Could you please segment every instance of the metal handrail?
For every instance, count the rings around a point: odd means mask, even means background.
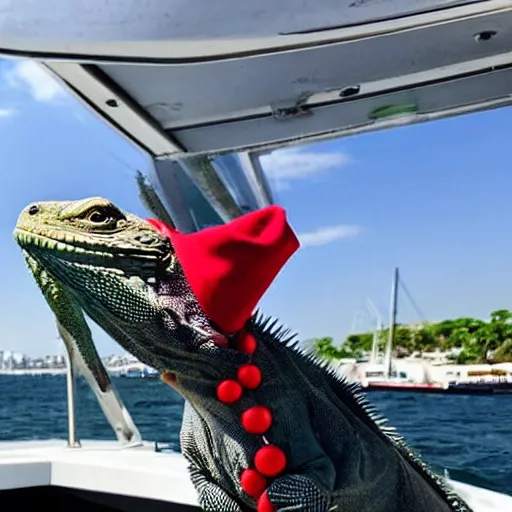
[[[66,349],[66,381],[67,395],[68,417],[68,448],[81,448],[81,444],[76,435],[75,397],[75,389],[74,369],[71,356]]]

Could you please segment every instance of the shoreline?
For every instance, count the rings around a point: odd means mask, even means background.
[[[22,369],[4,370],[0,370],[0,376],[30,376],[51,375],[55,376],[60,375],[65,375],[67,370],[66,368],[57,368],[53,369],[49,368],[39,369]],[[108,372],[110,376],[117,376],[123,373],[116,369],[111,369],[107,368],[107,372]]]
[[[33,369],[20,369],[4,370],[0,370],[0,375],[13,376],[24,376],[28,375],[32,376],[41,375],[66,375],[66,369],[55,368],[55,369],[50,368],[46,368],[42,369],[35,368]]]

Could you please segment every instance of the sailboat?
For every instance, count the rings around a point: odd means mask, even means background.
[[[388,336],[383,355],[382,362],[379,361],[378,347],[382,330],[382,326],[380,322],[380,316],[376,313],[377,321],[377,325],[374,332],[372,345],[369,362],[360,366],[359,370],[356,374],[361,384],[367,391],[380,390],[420,390],[435,388],[435,384],[416,382],[408,376],[407,372],[402,370],[398,370],[394,364],[393,357],[393,350],[396,332],[396,322],[398,306],[399,268],[395,267],[393,274],[393,278],[391,290],[391,294]],[[370,306],[375,309],[373,305]]]
[[[379,362],[378,349],[379,335],[381,328],[378,324],[374,334],[369,363],[361,365],[353,373],[366,391],[396,391],[430,393],[457,394],[512,394],[512,383],[506,371],[498,369],[487,369],[469,373],[475,373],[485,377],[494,374],[503,376],[493,381],[488,379],[474,380],[452,379],[445,382],[438,382],[431,380],[429,367],[426,362],[421,363],[423,371],[421,381],[411,378],[404,367],[398,369],[393,358],[393,348],[395,344],[396,328],[396,323],[398,308],[399,268],[395,267],[393,274],[389,319],[389,326],[388,337],[383,356],[382,362]]]

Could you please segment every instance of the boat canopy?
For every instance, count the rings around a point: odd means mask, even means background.
[[[296,142],[318,140],[511,104],[512,83],[512,6],[510,0],[395,0],[389,3],[376,0],[263,0],[257,2],[189,0],[132,0],[73,2],[66,0],[4,0],[0,22],[0,55],[37,59],[105,121],[158,160],[191,154],[215,154],[236,150],[262,151]]]

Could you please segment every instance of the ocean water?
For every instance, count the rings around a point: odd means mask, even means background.
[[[438,470],[447,469],[452,478],[512,495],[512,396],[453,396],[371,392],[369,398],[418,452]],[[64,376],[0,376],[0,440],[54,439],[67,437],[67,412],[65,382]],[[138,427],[144,439],[169,443],[174,449],[179,450],[179,432],[184,401],[171,389],[157,380],[144,380],[116,378],[114,383]],[[78,380],[76,401],[78,436],[83,439],[116,439],[85,381]]]

